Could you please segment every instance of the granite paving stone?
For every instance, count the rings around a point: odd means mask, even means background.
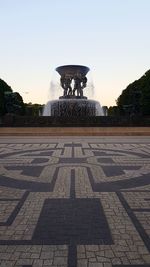
[[[136,267],[150,267],[150,137],[145,137],[75,137],[44,137],[34,138],[26,137],[6,138],[2,137],[0,141],[0,267],[72,267]]]

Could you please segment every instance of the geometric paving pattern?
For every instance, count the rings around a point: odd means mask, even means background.
[[[74,267],[120,267],[137,266],[142,267],[150,266],[150,140],[144,143],[144,138],[141,142],[124,142],[121,138],[116,142],[108,138],[108,142],[103,142],[102,138],[72,138],[60,139],[49,138],[48,142],[32,141],[24,142],[23,138],[18,142],[0,143],[0,266],[29,267],[51,266]]]

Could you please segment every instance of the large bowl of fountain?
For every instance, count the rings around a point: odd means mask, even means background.
[[[87,75],[90,69],[88,67],[79,65],[66,65],[64,66],[60,66],[56,68],[56,70],[59,75],[59,83],[61,87],[62,91],[62,95],[57,99],[49,101],[48,102],[45,107],[43,115],[45,116],[60,117],[76,117],[76,118],[96,116],[102,116],[103,112],[99,102],[94,100],[88,99],[84,94],[86,90],[88,81],[86,74]]]

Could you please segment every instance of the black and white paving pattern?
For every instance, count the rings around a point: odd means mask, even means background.
[[[0,137],[0,267],[54,267],[58,266],[65,267],[142,267],[150,266],[150,137],[144,137],[64,137],[34,137],[6,137]]]

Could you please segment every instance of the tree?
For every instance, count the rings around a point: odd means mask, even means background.
[[[12,90],[10,86],[8,86],[8,84],[4,81],[1,79],[0,80],[0,115],[4,115],[6,113],[5,106],[4,96],[6,92],[12,92]]]
[[[23,100],[19,93],[17,92],[13,92],[12,88],[4,81],[1,78],[0,80],[0,115],[5,115],[7,113],[11,113],[21,115],[25,114],[24,113],[24,105]]]
[[[117,106],[110,106],[108,110],[108,116],[118,116],[119,114],[119,110]]]
[[[141,78],[128,85],[126,89],[122,91],[122,94],[118,97],[117,101],[117,105],[119,109],[120,114],[122,115],[127,114],[132,115],[130,114],[135,114],[150,115],[150,70],[148,70]]]
[[[148,70],[142,78],[141,79],[142,97],[141,95],[141,108],[143,115],[150,115],[150,70],[149,71]]]
[[[25,108],[22,97],[20,95],[18,92],[5,92],[4,97],[5,107],[6,113],[10,113],[20,115],[24,115],[25,109]]]
[[[37,104],[27,103],[29,104],[25,104],[25,114],[29,116],[37,116],[41,115],[44,107],[44,105],[38,104]]]

